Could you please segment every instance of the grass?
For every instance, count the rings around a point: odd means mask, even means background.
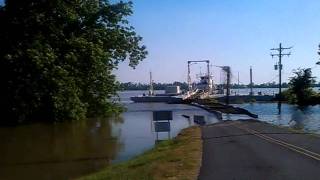
[[[163,141],[158,144],[154,148],[135,158],[126,162],[110,166],[99,172],[80,178],[80,180],[98,180],[103,179],[126,180],[153,180],[170,179],[174,180],[177,179],[182,180],[197,179],[201,163],[202,153],[201,131],[199,127],[191,127],[181,131],[177,137],[172,140]]]

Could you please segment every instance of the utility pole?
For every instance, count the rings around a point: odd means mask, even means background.
[[[281,98],[281,84],[282,86],[281,77],[281,73],[283,66],[281,60],[282,60],[282,56],[286,56],[285,55],[289,57],[291,54],[291,52],[287,53],[283,53],[283,50],[291,49],[293,47],[282,47],[282,45],[280,42],[279,47],[280,48],[272,48],[271,51],[275,51],[279,52],[274,54],[272,53],[271,52],[272,59],[274,56],[278,56],[279,60],[277,65],[275,65],[275,70],[279,69],[279,90],[278,97]]]
[[[254,95],[253,94],[253,88],[252,75],[252,66],[250,66],[250,96]]]

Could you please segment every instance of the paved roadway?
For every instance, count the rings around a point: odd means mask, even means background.
[[[199,178],[201,180],[236,180],[240,179],[249,180],[283,180],[287,179],[308,180],[320,180],[320,137],[315,135],[299,132],[290,131],[286,129],[273,126],[268,124],[255,121],[227,121],[220,123],[202,127],[203,149],[203,158]]]

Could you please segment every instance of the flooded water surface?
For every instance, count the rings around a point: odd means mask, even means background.
[[[196,107],[186,105],[157,103],[131,103],[130,97],[144,93],[144,91],[130,91],[120,93],[120,100],[128,110],[119,116],[102,119],[91,119],[79,121],[55,123],[56,124],[42,124],[38,123],[13,127],[0,127],[1,144],[0,152],[1,156],[0,161],[0,179],[41,179],[46,180],[65,179],[69,179],[78,177],[98,171],[111,164],[127,160],[151,148],[160,140],[171,138],[175,137],[182,129],[194,125],[194,117],[203,118],[208,123],[214,123],[219,121],[214,115]],[[259,115],[259,120],[266,121],[274,124],[296,128],[320,134],[320,106],[311,106],[303,108],[287,104],[282,104],[280,115],[277,103],[250,103],[236,105]],[[155,122],[152,115],[156,111],[168,111],[172,112],[172,120],[166,122],[171,123],[167,129],[160,128],[162,132],[155,132]],[[246,116],[224,115],[224,119],[241,118],[249,118]]]
[[[294,105],[283,103],[279,107],[278,103],[247,103],[241,104],[234,105],[239,107],[244,108],[255,114],[259,115],[259,120],[278,125],[284,126],[291,127],[295,129],[302,130],[309,132],[320,134],[320,105],[313,106],[299,107]],[[233,115],[233,119],[238,118],[244,118],[246,117],[234,116]]]
[[[163,139],[171,138],[177,135],[181,129],[185,128],[194,124],[193,119],[194,116],[204,116],[207,123],[213,123],[218,121],[214,115],[193,106],[158,103],[130,103],[127,97],[132,96],[126,92],[126,98],[122,99],[127,110],[119,116],[106,119],[93,119],[71,122],[65,122],[53,124],[37,124],[23,125],[15,127],[0,127],[1,145],[0,152],[1,156],[0,161],[0,179],[69,179],[95,172],[111,164],[129,159],[153,147],[156,142]],[[155,132],[155,125],[153,119],[153,112],[161,110],[172,111],[172,120],[170,120],[170,131],[166,132]]]

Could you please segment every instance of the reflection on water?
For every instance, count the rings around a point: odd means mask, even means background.
[[[281,115],[281,110],[282,108],[281,107],[282,103],[280,102],[279,101],[277,106],[278,110],[278,115]]]
[[[312,132],[320,134],[320,105],[312,106],[299,107],[294,105],[283,103],[279,106],[279,103],[248,103],[246,104],[238,104],[234,106],[236,106],[244,108],[255,114],[259,115],[259,120],[264,121],[278,125],[287,126],[297,129],[300,129],[305,131]],[[237,117],[230,117],[230,119],[234,119],[239,117],[244,118],[239,116]]]
[[[181,129],[188,127],[194,124],[193,121],[193,115],[200,115],[205,116],[206,123],[213,123],[218,121],[214,115],[196,107],[186,105],[178,104],[150,103],[131,103],[126,105],[128,111],[122,114],[122,116],[125,121],[121,126],[117,127],[115,125],[114,129],[118,129],[122,133],[118,136],[120,141],[124,144],[124,148],[119,151],[116,161],[126,160],[150,148],[154,145],[158,134],[158,139],[168,139],[168,133],[156,133],[153,120],[153,111],[172,111],[172,120],[170,120],[170,137],[175,137],[179,133]]]
[[[129,159],[153,147],[157,139],[165,139],[169,138],[167,133],[159,133],[157,138],[153,121],[153,111],[172,111],[172,119],[170,122],[170,136],[173,137],[177,135],[181,129],[193,125],[193,115],[205,116],[206,122],[211,123],[218,122],[215,116],[201,109],[192,106],[167,104],[159,103],[140,104],[130,103],[125,105],[129,111],[123,113],[118,117],[114,117],[107,119],[93,119],[81,121],[67,122],[52,124],[33,124],[14,127],[0,127],[1,146],[0,151],[1,156],[0,161],[0,179],[68,179],[94,172],[112,163]]]
[[[0,179],[65,179],[88,173],[108,164],[115,158],[122,145],[112,133],[111,127],[111,123],[122,123],[114,121],[114,122],[105,119],[93,119],[85,121],[67,122],[53,124],[36,124],[5,128],[0,127],[1,145],[0,152],[1,156],[0,161]]]

